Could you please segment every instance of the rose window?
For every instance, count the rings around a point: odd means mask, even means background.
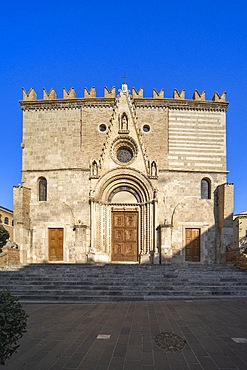
[[[126,163],[130,162],[133,157],[133,153],[132,152],[129,148],[126,148],[122,147],[124,148],[119,148],[118,152],[117,153],[117,158],[120,162],[125,163]]]
[[[128,137],[120,137],[122,138],[117,138],[113,143],[111,149],[111,156],[113,160],[117,163],[121,165],[126,165],[132,163],[135,158],[137,155],[137,146],[135,142],[132,138]]]

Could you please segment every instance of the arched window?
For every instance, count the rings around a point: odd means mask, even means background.
[[[40,177],[42,178],[39,178],[39,201],[47,201],[47,181],[44,177]]]
[[[8,225],[9,223],[9,219],[10,218],[6,217],[4,219],[4,224]]]
[[[14,220],[12,220],[12,225],[14,228]]]
[[[211,199],[211,187],[210,180],[205,178],[201,180],[201,199]]]

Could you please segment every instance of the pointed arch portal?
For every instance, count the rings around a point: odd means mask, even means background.
[[[149,260],[154,251],[155,239],[155,223],[156,225],[154,190],[150,182],[147,177],[135,170],[125,169],[117,169],[110,172],[101,179],[96,186],[94,195],[91,199],[91,251],[97,261],[112,262],[135,262]]]

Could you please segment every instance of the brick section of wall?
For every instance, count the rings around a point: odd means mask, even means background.
[[[176,169],[201,170],[205,169],[215,171],[226,171],[225,154],[225,114],[221,112],[197,111],[169,110],[169,169]]]

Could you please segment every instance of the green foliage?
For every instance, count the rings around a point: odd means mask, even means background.
[[[3,290],[5,291],[0,292],[0,364],[4,365],[7,359],[9,359],[14,352],[16,352],[19,346],[17,343],[26,331],[27,321],[28,316],[17,298],[11,295],[8,289]]]
[[[6,244],[7,239],[9,239],[9,234],[7,230],[1,225],[0,226],[0,254],[2,250],[1,248]]]

